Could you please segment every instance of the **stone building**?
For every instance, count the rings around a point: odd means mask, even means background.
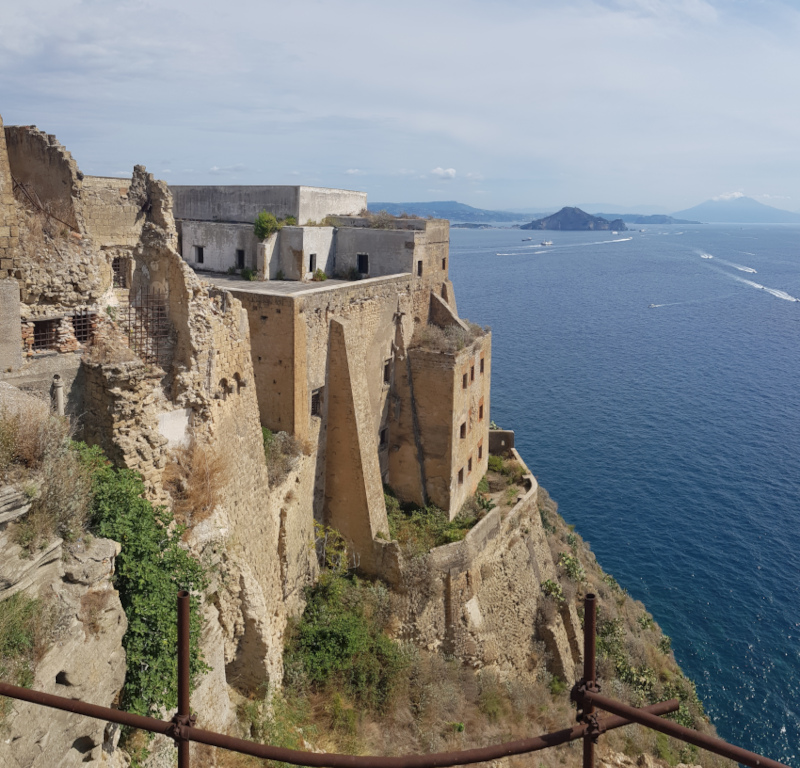
[[[389,536],[382,485],[389,485],[403,500],[422,505],[434,504],[455,517],[487,469],[491,355],[490,334],[458,317],[448,270],[449,223],[441,220],[379,218],[345,215],[350,204],[365,207],[365,197],[339,190],[273,187],[198,188],[177,187],[173,194],[184,259],[214,284],[231,292],[247,310],[261,423],[272,431],[286,431],[313,447],[316,463],[314,516],[342,532],[354,544],[364,569],[378,568],[373,542]],[[287,225],[263,242],[255,242],[252,225],[230,220],[265,209],[277,216],[304,209],[283,204],[287,189],[300,189],[325,225]],[[244,226],[255,244],[257,280],[249,281],[221,273],[248,261],[249,247],[240,257]],[[197,221],[199,215],[222,217],[225,221]],[[331,278],[314,280],[316,269]]]

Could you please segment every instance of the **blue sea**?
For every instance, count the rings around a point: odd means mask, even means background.
[[[600,562],[636,599],[641,599],[673,642],[676,658],[691,678],[720,735],[731,742],[800,768],[800,300],[800,227],[775,225],[671,226],[625,232],[527,232],[516,230],[451,230],[451,270],[460,314],[493,330],[492,420],[516,431],[517,448],[564,515],[590,543]],[[545,237],[554,245],[537,245]]]

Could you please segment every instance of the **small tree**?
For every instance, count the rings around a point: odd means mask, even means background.
[[[257,215],[254,224],[254,231],[257,238],[263,240],[281,228],[274,214],[263,211]]]

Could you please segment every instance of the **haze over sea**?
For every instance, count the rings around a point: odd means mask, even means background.
[[[527,232],[516,230],[451,230],[451,269],[460,315],[493,328],[492,420],[517,432],[517,448],[566,518],[591,545],[601,564],[635,597],[642,600],[671,639],[678,662],[697,684],[700,697],[723,739],[800,768],[800,306],[800,227],[774,225],[646,227],[644,232]],[[549,248],[535,244],[546,237],[554,242]]]

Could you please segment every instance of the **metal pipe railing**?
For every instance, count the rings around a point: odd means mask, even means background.
[[[584,678],[573,688],[571,698],[579,704],[578,725],[552,733],[476,749],[420,755],[415,754],[396,757],[360,756],[326,753],[312,753],[260,744],[195,727],[195,718],[190,711],[190,595],[185,591],[178,593],[178,711],[170,722],[31,690],[0,682],[0,695],[89,717],[168,736],[176,740],[179,768],[190,768],[190,745],[192,741],[261,758],[314,768],[444,768],[481,762],[542,750],[579,739],[583,740],[583,768],[594,768],[594,746],[600,734],[635,722],[754,768],[789,768],[783,764],[658,717],[678,710],[679,702],[674,699],[638,709],[601,695],[596,680],[596,597],[590,593],[585,600],[584,633]],[[596,707],[612,714],[600,717]]]

